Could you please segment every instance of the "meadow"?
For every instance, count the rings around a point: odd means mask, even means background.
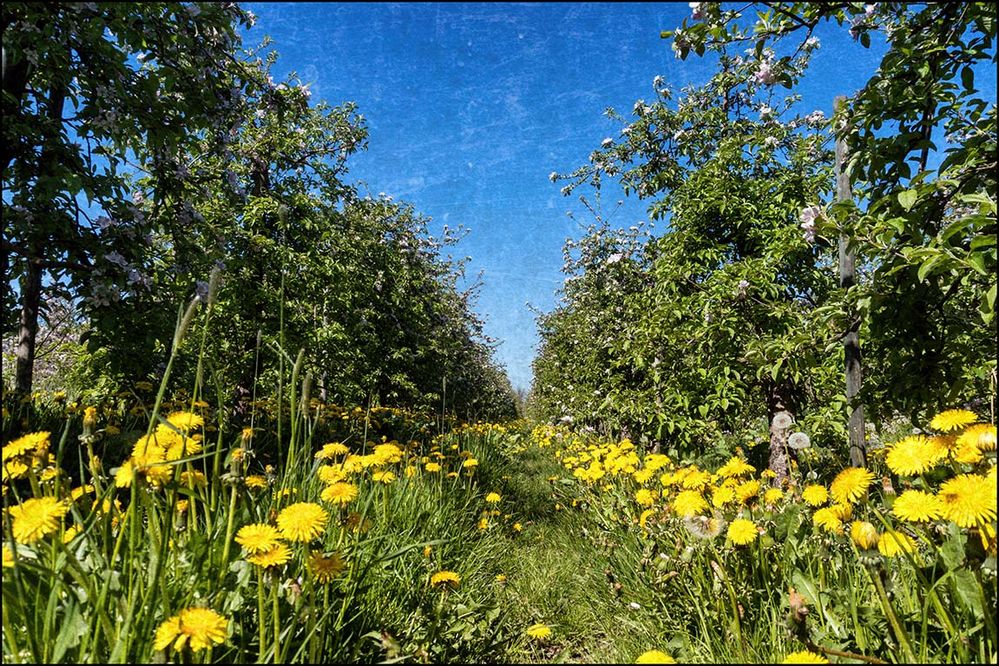
[[[513,386],[478,300],[483,284],[463,251],[468,229],[440,223],[351,173],[370,130],[356,102],[313,99],[313,81],[286,70],[269,38],[243,46],[258,17],[238,3],[7,3],[2,6],[3,90],[2,655],[8,663],[997,663],[996,280],[996,6],[988,3],[689,3],[662,43],[687,69],[659,76],[628,113],[605,110],[615,128],[577,169],[547,176],[582,207],[563,246],[562,281],[547,310],[532,308],[538,330],[530,388]],[[412,52],[435,61],[429,86],[445,97],[466,61],[434,43]],[[397,183],[450,183],[445,150],[426,179],[415,161],[399,159],[386,171]],[[515,68],[563,38],[548,22],[543,43],[524,30],[500,67]],[[551,166],[487,162],[498,182],[531,184]],[[640,199],[648,219],[629,226],[607,202],[618,195]],[[545,104],[585,97],[556,78],[545,82]],[[395,93],[414,111],[427,112],[422,82]],[[850,70],[834,81],[814,76],[828,54]],[[534,156],[528,129],[503,141]],[[539,252],[541,235],[525,234],[517,253]],[[443,215],[474,219],[479,198]],[[405,155],[448,143],[412,138]],[[434,40],[465,35],[442,20]],[[319,4],[316,24],[341,21]],[[362,81],[392,89],[366,68]],[[413,8],[391,6],[392,22]]]

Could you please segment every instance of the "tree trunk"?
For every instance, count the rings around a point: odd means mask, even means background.
[[[33,387],[33,367],[35,359],[37,334],[40,311],[45,246],[37,231],[35,237],[28,244],[25,275],[21,286],[21,308],[16,359],[15,392],[20,395],[29,395]],[[58,78],[51,84],[46,111],[48,121],[56,128],[54,136],[48,136],[43,144],[39,160],[38,183],[48,180],[54,172],[57,162],[57,149],[62,127],[62,114],[68,84]],[[53,218],[53,223],[58,223],[59,214],[54,205],[54,200],[34,201],[34,212],[37,222],[43,225],[46,218]],[[42,190],[37,196],[47,197],[47,190]]]
[[[15,393],[22,396],[31,394],[33,383],[33,368],[35,356],[43,271],[39,257],[31,256],[26,259],[26,267],[24,279],[21,285],[21,308],[16,359]]]
[[[258,297],[265,281],[264,259],[251,243],[247,247],[246,260],[252,263],[254,278],[248,294],[249,306],[243,313],[245,320],[257,324],[256,332],[248,334],[243,344],[243,352],[245,360],[233,393],[230,425],[235,428],[241,428],[246,423],[257,374],[262,336],[261,315],[265,306]],[[251,191],[253,197],[258,198],[268,194],[270,188],[269,165],[260,158],[254,158],[250,178],[253,184]]]
[[[859,338],[860,318],[854,313],[850,313],[855,315],[843,340],[845,359],[846,398],[850,411],[848,426],[849,446],[851,465],[857,467],[866,467],[865,427],[863,405],[860,398],[862,378],[862,364]],[[835,151],[836,155],[835,166],[837,186],[836,201],[849,201],[852,197],[850,180],[846,165],[847,161],[845,139],[841,136],[836,139]],[[848,238],[842,234],[839,239],[839,263],[840,285],[841,289],[848,289],[854,286],[856,278],[855,253],[849,249]],[[838,110],[845,102],[845,97],[836,97],[835,105]]]
[[[775,474],[774,485],[780,487],[788,477],[789,462],[787,442],[791,426],[796,410],[796,401],[793,396],[793,388],[787,383],[767,385],[767,401],[770,438],[768,468]]]

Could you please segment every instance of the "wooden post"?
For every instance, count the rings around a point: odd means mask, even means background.
[[[862,363],[859,337],[860,317],[855,316],[843,340],[845,359],[846,396],[850,411],[848,426],[849,444],[851,465],[858,467],[866,467],[865,425],[863,407],[859,397],[862,380]],[[837,133],[835,153],[836,197],[837,202],[852,200],[852,193],[850,179],[846,165],[846,143],[841,134]],[[848,248],[848,236],[842,232],[839,238],[839,265],[840,287],[847,290],[856,283],[855,253]],[[845,105],[845,97],[840,96],[835,99],[835,108],[838,112]]]

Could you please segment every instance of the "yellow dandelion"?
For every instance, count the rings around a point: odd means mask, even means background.
[[[832,512],[842,521],[849,520],[852,516],[852,506],[849,504],[834,504],[829,507]]]
[[[784,497],[784,494],[782,490],[778,488],[769,488],[764,493],[763,500],[765,505],[774,505]]]
[[[977,421],[977,417],[972,411],[961,409],[951,409],[940,413],[934,416],[930,423],[931,428],[939,432],[950,432],[974,423]]]
[[[308,567],[310,572],[316,581],[321,584],[327,584],[333,581],[347,566],[339,554],[335,554],[327,556],[319,552],[313,552],[310,556],[308,562]]]
[[[730,540],[737,545],[747,545],[753,542],[757,538],[758,534],[756,526],[752,521],[740,518],[737,518],[730,523],[727,533]]]
[[[495,492],[491,492],[486,495],[485,502],[494,504],[501,502],[501,495]]]
[[[427,462],[424,466],[425,470],[430,473],[436,473],[441,471],[441,464],[434,462]]]
[[[27,500],[23,503],[9,509],[9,515],[13,519],[12,532],[16,541],[26,544],[31,544],[58,530],[63,516],[69,511],[69,505],[52,497],[43,497]]]
[[[29,453],[38,454],[47,452],[49,444],[50,432],[45,431],[27,434],[3,446],[2,451],[2,460],[7,461],[14,457],[25,455]]]
[[[345,473],[341,467],[326,465],[322,465],[317,470],[317,477],[323,484],[332,484],[342,481],[347,478]]]
[[[649,507],[655,502],[656,496],[652,491],[642,488],[635,493],[635,500],[640,506]]]
[[[997,508],[995,466],[989,476],[966,474],[955,477],[942,483],[938,495],[943,504],[943,516],[961,527],[970,528],[995,520]]]
[[[983,549],[988,553],[994,556],[996,555],[996,547],[997,543],[996,536],[996,527],[991,524],[983,524],[979,529],[979,535]]]
[[[738,485],[736,488],[736,494],[739,501],[744,504],[757,495],[759,492],[761,485],[758,480],[750,480]]]
[[[891,446],[886,456],[886,463],[893,472],[902,476],[915,476],[930,470],[946,455],[947,451],[940,443],[922,435],[915,435],[905,438]]]
[[[203,448],[201,439],[201,435],[181,434],[174,432],[162,425],[157,428],[154,436],[158,438],[160,444],[163,448],[165,459],[169,461],[178,460],[187,456],[199,453]]]
[[[318,504],[306,502],[299,502],[291,505],[282,510],[277,518],[277,526],[283,537],[291,541],[308,542],[318,538],[322,533],[329,514]]]
[[[636,664],[671,664],[676,663],[672,657],[666,653],[658,650],[649,650],[638,656],[635,661]]]
[[[455,588],[460,584],[461,579],[459,575],[453,571],[443,570],[432,575],[430,581],[431,585],[437,587],[437,586]]]
[[[495,581],[498,583],[504,583],[508,580],[506,575],[501,573],[502,574],[497,574],[495,577]]]
[[[352,501],[358,497],[358,487],[349,483],[339,482],[328,486],[321,492],[321,499],[332,504],[341,505],[345,505]]]
[[[329,460],[339,456],[346,456],[349,452],[349,448],[345,445],[341,443],[328,443],[323,446],[323,448],[315,454],[315,458]]]
[[[249,475],[244,480],[245,485],[249,489],[259,490],[267,487],[267,481],[265,477],[261,475]]]
[[[693,469],[685,475],[681,482],[682,487],[689,490],[703,490],[711,481],[711,473],[703,470]]]
[[[837,533],[841,533],[842,529],[842,521],[833,507],[825,507],[817,510],[812,516],[814,525],[823,529],[829,532]]]
[[[830,487],[830,493],[838,503],[851,503],[855,502],[865,495],[869,486],[874,479],[874,475],[867,469],[856,467],[850,467],[841,471],[836,477]]]
[[[274,527],[269,524],[257,523],[244,526],[237,533],[234,540],[246,550],[249,554],[256,554],[271,550],[274,546],[278,544],[281,538],[280,532]]]
[[[672,505],[673,509],[679,516],[684,517],[692,516],[708,509],[708,503],[699,492],[695,491],[687,490],[679,493],[673,501]]]
[[[716,471],[718,475],[726,478],[755,473],[757,469],[738,456],[734,456]]]
[[[178,411],[167,415],[166,420],[171,425],[177,430],[183,433],[187,433],[200,427],[204,424],[204,419],[199,415],[184,411]]]
[[[469,458],[462,462],[462,467],[466,469],[473,469],[479,465],[478,461],[474,458]]]
[[[895,499],[892,508],[892,513],[901,520],[912,522],[924,522],[938,519],[942,517],[944,508],[941,499],[929,493],[917,490],[907,490]]]
[[[632,475],[636,482],[640,484],[643,484],[649,481],[655,473],[655,469],[649,468],[645,468],[637,471]]]
[[[376,460],[384,464],[393,464],[401,461],[404,451],[394,443],[384,443],[375,446],[372,454]]]
[[[851,524],[850,533],[851,538],[856,545],[866,550],[873,548],[877,545],[879,539],[879,535],[876,528],[872,523],[864,521],[855,521]]]
[[[246,559],[250,563],[263,568],[269,568],[281,566],[291,559],[292,553],[289,547],[285,543],[277,542],[269,549],[261,552],[248,555]]]
[[[897,531],[887,531],[879,538],[877,546],[880,553],[886,557],[895,557],[905,553],[913,553],[916,549],[916,545],[913,539],[905,533]]]
[[[512,529],[516,532],[522,532],[523,528],[522,524],[518,522],[515,522],[512,527]]]
[[[526,629],[526,634],[530,637],[537,640],[542,641],[550,637],[552,633],[551,629],[548,625],[542,624],[534,624]]]
[[[19,460],[3,461],[2,476],[2,481],[5,485],[11,480],[21,478],[27,475],[29,469],[27,465]]]
[[[798,651],[790,654],[783,660],[782,664],[826,664],[830,663],[825,657],[806,650],[807,651]]]
[[[162,623],[157,630],[153,646],[155,650],[164,650],[172,646],[175,651],[182,651],[186,644],[193,652],[197,652],[224,642],[226,638],[229,620],[209,608],[187,608]]]
[[[191,488],[202,488],[207,486],[207,478],[203,472],[195,470],[193,471],[185,471],[181,473],[180,478],[181,485]]]
[[[957,438],[957,444],[960,446],[973,446],[983,451],[995,451],[997,446],[997,430],[996,425],[980,423],[969,426]]]
[[[89,406],[84,409],[83,424],[84,428],[88,430],[93,430],[97,422],[97,412],[96,408],[92,406]]]
[[[714,489],[712,493],[712,505],[717,508],[721,508],[728,503],[733,502],[736,498],[736,493],[733,487],[724,485]]]
[[[2,568],[11,568],[15,566],[15,557],[12,548],[7,545],[3,545],[2,562]]]
[[[80,526],[76,525],[72,525],[64,531],[62,539],[64,544],[68,544],[80,534],[81,530]]]
[[[802,499],[808,504],[816,507],[825,504],[828,500],[828,490],[822,485],[813,484],[806,486],[802,493]]]

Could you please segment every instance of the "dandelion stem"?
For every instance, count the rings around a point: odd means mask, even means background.
[[[904,652],[906,659],[909,663],[916,663],[915,655],[907,635],[902,627],[898,618],[891,605],[879,576],[876,572],[869,568],[868,572],[877,591],[879,599],[883,609]]]
[[[273,645],[273,663],[279,663],[280,657],[280,617],[279,594],[279,582],[275,579],[272,586],[272,594],[273,606],[272,606],[274,638]]]
[[[266,639],[266,608],[264,586],[264,573],[262,567],[258,567],[258,583],[257,590],[258,612],[258,632],[259,636],[258,657],[258,663],[263,663],[265,658],[267,640]]]

